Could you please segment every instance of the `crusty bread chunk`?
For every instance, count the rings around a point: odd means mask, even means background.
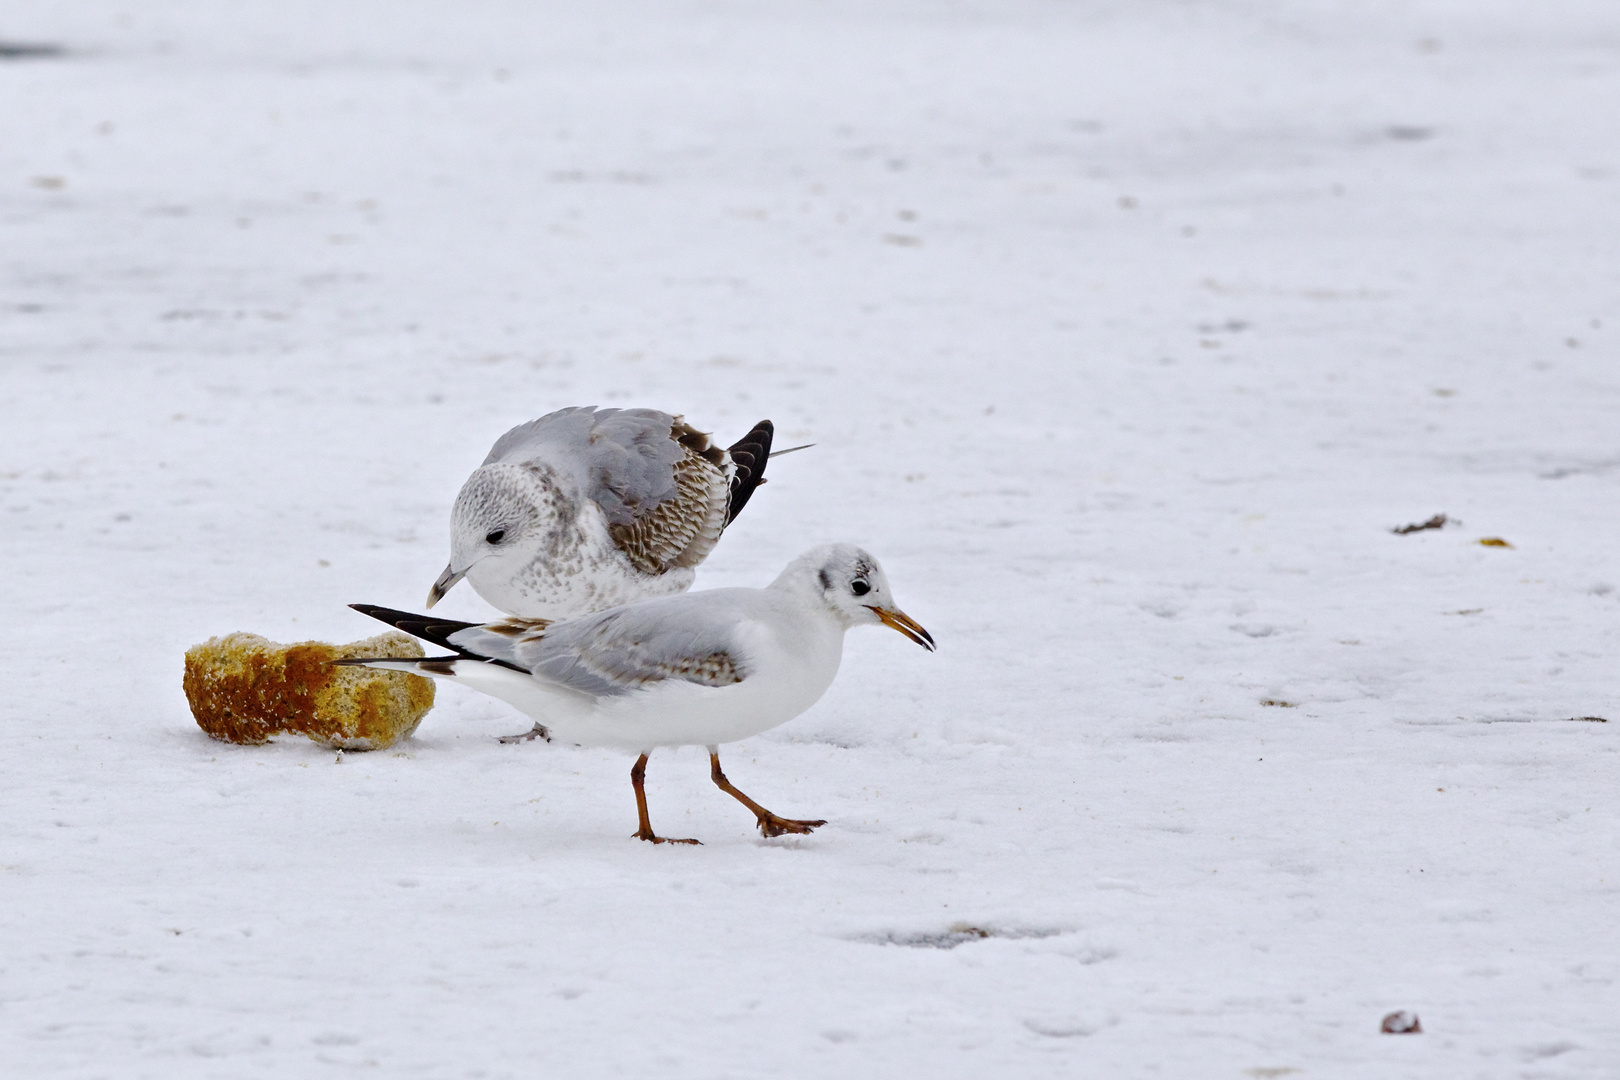
[[[184,689],[196,722],[211,737],[239,744],[261,744],[281,731],[299,734],[343,750],[380,750],[411,734],[435,701],[431,678],[358,666],[332,666],[331,660],[362,657],[423,657],[420,643],[403,633],[390,632],[343,646],[313,641],[282,645],[253,634],[237,633],[211,639],[186,651]]]

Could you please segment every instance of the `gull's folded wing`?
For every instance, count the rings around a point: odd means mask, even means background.
[[[616,697],[671,678],[714,688],[739,683],[749,675],[748,662],[737,646],[738,625],[734,620],[704,618],[708,604],[694,603],[696,595],[644,602],[558,624],[544,634],[521,641],[513,651],[517,661],[536,677],[594,697]]]

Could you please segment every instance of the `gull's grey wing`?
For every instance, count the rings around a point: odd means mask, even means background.
[[[611,697],[625,694],[673,678],[715,688],[742,682],[749,674],[749,662],[737,643],[740,618],[720,589],[708,593],[643,602],[554,625],[543,633],[518,638],[512,652],[517,663],[538,678],[596,697]]]
[[[727,524],[735,470],[728,453],[678,416],[650,409],[604,409],[577,407],[558,411],[510,430],[497,441],[484,463],[543,461],[572,478],[579,491],[602,509],[613,542],[637,570],[657,576],[673,568],[695,566],[707,556]]]
[[[630,520],[639,507],[660,501],[674,494],[673,468],[681,456],[681,446],[671,435],[679,419],[670,414],[650,409],[599,409],[592,407],[575,407],[559,410],[509,430],[495,443],[483,464],[502,462],[521,464],[542,461],[571,475],[592,499],[601,504],[611,523]]]

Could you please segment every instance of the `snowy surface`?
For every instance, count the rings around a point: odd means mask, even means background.
[[[1620,268],[1620,12],[1610,0],[1343,3],[813,0],[634,3],[0,0],[0,41],[60,44],[62,56],[0,59],[0,562],[6,569],[0,752],[0,1055],[12,1076],[837,1077],[1614,1077],[1620,1070],[1620,684]],[[229,630],[347,642],[376,630],[348,601],[416,607],[446,558],[448,506],[460,482],[506,427],[565,404],[651,405],[733,438],[761,416],[816,450],[784,459],[699,576],[699,586],[763,583],[810,542],[850,538],[883,558],[900,601],[942,644],[932,657],[889,632],[852,633],[840,681],[810,714],[725,753],[731,779],[780,814],[830,819],[812,838],[762,841],[693,750],[655,755],[648,775],[654,825],[706,841],[690,850],[636,844],[627,757],[494,739],[528,721],[452,686],[404,750],[343,758],[295,738],[252,749],[210,742],[191,722],[179,685],[185,647]],[[1423,1035],[1379,1035],[1382,1015],[1412,1009]],[[1441,511],[1462,524],[1398,537],[1389,529]],[[488,612],[462,587],[447,614]]]

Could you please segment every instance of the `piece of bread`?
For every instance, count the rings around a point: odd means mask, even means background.
[[[256,745],[283,731],[302,735],[343,750],[380,750],[411,734],[434,703],[433,680],[419,676],[358,666],[332,666],[330,660],[363,657],[423,657],[421,644],[404,633],[390,632],[343,646],[313,641],[282,645],[253,634],[237,633],[211,639],[186,651],[184,689],[197,724],[212,737],[234,743]]]

